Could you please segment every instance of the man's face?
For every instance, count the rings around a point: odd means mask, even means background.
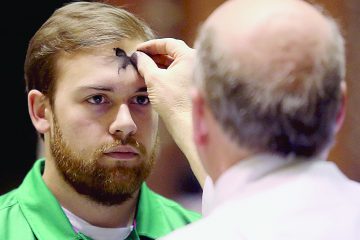
[[[114,48],[121,48],[129,55],[133,52],[138,41],[125,40],[116,45],[105,46],[93,51],[82,52],[70,55],[64,54],[60,57],[57,65],[56,86],[52,111],[52,126],[50,136],[50,144],[51,154],[58,169],[62,174],[67,182],[78,192],[86,195],[95,201],[107,205],[119,204],[131,197],[139,188],[144,179],[148,176],[153,165],[156,153],[158,120],[158,116],[152,109],[147,95],[145,83],[131,64],[124,67],[124,59],[116,55]]]

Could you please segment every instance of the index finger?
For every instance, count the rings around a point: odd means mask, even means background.
[[[193,49],[188,46],[184,41],[172,38],[164,38],[160,39],[155,39],[147,41],[138,45],[137,48],[138,51],[141,51],[151,55],[168,55],[175,59],[181,55],[193,50]]]

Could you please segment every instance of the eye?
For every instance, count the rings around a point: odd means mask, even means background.
[[[149,98],[147,97],[149,96],[142,95],[138,95],[140,96],[136,96],[131,99],[131,103],[141,105],[148,105],[150,102]]]
[[[94,95],[87,99],[87,103],[88,102],[92,104],[98,105],[100,104],[104,104],[110,102],[102,95]]]

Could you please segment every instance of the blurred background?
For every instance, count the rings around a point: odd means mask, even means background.
[[[27,45],[31,37],[46,19],[51,15],[54,10],[69,1],[47,0],[41,1],[9,1],[2,5],[3,12],[7,12],[8,17],[1,14],[1,28],[1,62],[1,91],[4,97],[4,101],[1,110],[2,130],[1,152],[2,152],[0,172],[0,195],[19,185],[34,162],[41,154],[41,146],[38,142],[37,135],[28,115],[24,81],[23,76],[23,66]],[[328,159],[338,164],[345,174],[356,181],[360,181],[360,108],[360,93],[360,73],[358,67],[360,63],[360,32],[357,28],[360,24],[360,0],[318,0],[310,2],[320,5],[336,18],[342,27],[347,43],[347,82],[348,86],[347,113],[344,125],[337,137],[337,141]],[[210,13],[224,1],[218,0],[132,0],[125,1],[110,0],[105,2],[121,6],[137,15],[151,26],[159,37],[171,37],[183,39],[188,45],[192,46],[199,26]],[[161,141],[160,155],[154,170],[148,181],[148,185],[157,192],[177,201],[187,207],[197,211],[201,211],[201,189],[193,175],[184,156],[173,141],[161,123],[160,129]]]

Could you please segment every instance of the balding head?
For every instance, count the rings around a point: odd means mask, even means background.
[[[327,19],[317,11],[314,7],[303,1],[295,0],[235,0],[226,2],[213,12],[205,22],[204,26],[213,28],[219,39],[229,47],[238,47],[240,43],[248,45],[254,40],[258,41],[278,40],[277,34],[282,33],[290,33],[299,37],[312,38],[312,40],[323,40],[324,35],[328,34],[329,32]],[[282,35],[282,38],[286,36]]]
[[[227,132],[231,134],[238,143],[254,150],[304,156],[313,156],[324,150],[333,139],[335,122],[341,103],[340,83],[344,78],[344,67],[345,61],[343,40],[335,22],[308,3],[298,0],[233,0],[225,3],[212,13],[203,26],[195,45],[198,50],[196,80],[198,86],[202,89],[215,117]]]

